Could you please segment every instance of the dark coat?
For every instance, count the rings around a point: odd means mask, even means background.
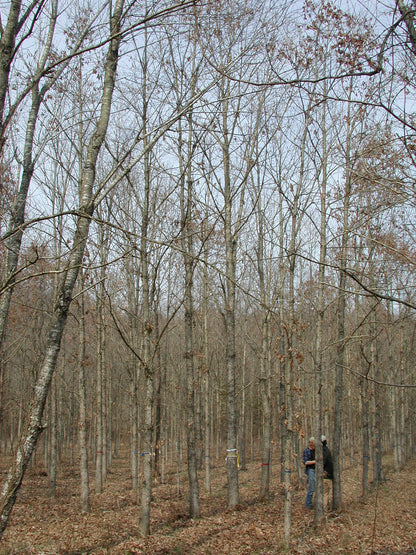
[[[323,461],[324,477],[329,479],[333,479],[333,469],[332,456],[325,440],[322,444],[323,446]]]

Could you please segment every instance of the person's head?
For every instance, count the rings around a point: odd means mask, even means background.
[[[325,435],[321,435],[321,441],[323,445],[325,445],[327,441],[327,439]]]
[[[315,438],[310,436],[308,445],[310,449],[315,449]]]

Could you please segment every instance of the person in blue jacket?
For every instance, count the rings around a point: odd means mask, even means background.
[[[305,506],[308,510],[312,508],[312,502],[315,486],[315,463],[316,465],[315,456],[315,438],[310,436],[309,440],[308,445],[303,452],[302,457],[303,463],[305,466],[305,472],[307,476],[308,480],[308,489],[306,498],[305,502]]]

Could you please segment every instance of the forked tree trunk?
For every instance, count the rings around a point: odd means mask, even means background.
[[[80,187],[80,199],[79,214],[67,266],[60,286],[49,332],[45,355],[40,370],[17,449],[14,461],[9,470],[0,495],[0,539],[5,530],[28,464],[43,428],[42,417],[51,380],[55,369],[74,288],[82,262],[89,231],[90,218],[94,211],[93,196],[93,188],[98,155],[105,138],[109,121],[116,69],[119,55],[118,51],[121,37],[118,33],[123,9],[123,0],[117,0],[110,24],[110,41],[105,66],[103,90],[100,116],[87,150],[87,157]]]

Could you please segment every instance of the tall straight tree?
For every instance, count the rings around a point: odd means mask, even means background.
[[[255,169],[251,176],[255,182],[253,196],[256,207],[257,227],[256,265],[258,276],[261,309],[261,336],[259,385],[263,414],[262,457],[260,493],[260,499],[268,498],[270,491],[272,434],[272,404],[271,393],[272,379],[271,346],[272,301],[271,297],[270,268],[267,262],[268,258],[266,243],[266,221],[262,199],[264,195],[262,191],[265,177],[260,158],[262,151],[266,151],[267,144],[270,139],[263,143],[266,125],[264,119],[265,91],[255,96],[252,108],[253,112],[252,118],[253,122],[249,132],[252,142],[248,144],[246,158],[256,161]],[[247,171],[251,170],[247,166]]]
[[[341,471],[342,427],[343,413],[343,385],[346,347],[346,335],[347,279],[347,267],[350,230],[349,224],[350,216],[350,206],[352,190],[354,162],[352,148],[353,131],[357,123],[358,111],[354,114],[352,110],[352,105],[349,101],[347,108],[345,142],[343,148],[345,159],[345,182],[342,199],[341,240],[339,262],[339,286],[337,320],[337,353],[334,398],[335,403],[334,412],[333,445],[333,467],[334,471],[333,484],[333,495],[332,502],[334,510],[340,510],[342,506]],[[351,78],[349,83],[348,94],[351,100],[353,88],[353,79]]]
[[[197,519],[200,515],[199,490],[197,468],[195,407],[196,400],[195,395],[196,384],[195,365],[194,340],[193,278],[195,263],[192,217],[193,193],[192,158],[192,142],[193,138],[192,111],[187,116],[189,129],[186,144],[187,152],[185,163],[180,162],[181,187],[180,191],[181,221],[181,247],[184,260],[185,280],[184,302],[185,316],[185,356],[187,392],[187,448],[190,516]],[[181,136],[181,121],[179,121],[179,132]]]
[[[298,361],[296,336],[297,330],[295,308],[295,286],[301,226],[309,203],[309,194],[306,190],[308,171],[307,157],[308,133],[312,117],[313,93],[309,97],[308,102],[303,111],[301,126],[301,138],[299,146],[299,152],[295,152],[299,160],[298,173],[295,177],[296,181],[285,184],[280,176],[283,171],[280,167],[277,181],[279,186],[279,204],[284,197],[289,205],[289,210],[290,234],[285,232],[283,212],[282,206],[280,210],[280,247],[281,259],[284,260],[284,237],[288,234],[287,259],[286,267],[282,262],[280,270],[280,291],[283,292],[283,284],[287,282],[287,303],[282,295],[279,306],[279,313],[283,329],[280,349],[281,371],[281,396],[280,400],[282,416],[281,422],[282,426],[280,433],[283,444],[282,476],[285,492],[284,521],[284,540],[286,547],[290,545],[292,516],[292,489],[291,476],[293,465],[293,456],[295,425],[295,409],[293,391],[294,391],[296,367]],[[293,193],[293,198],[289,198],[289,191]],[[284,190],[284,185],[288,186],[288,191]]]
[[[180,179],[181,240],[181,244],[184,266],[184,280],[185,288],[184,292],[185,328],[185,355],[187,394],[187,448],[190,518],[198,518],[200,514],[200,503],[197,467],[196,424],[196,383],[194,343],[194,315],[193,286],[196,257],[194,253],[194,230],[193,219],[194,193],[193,174],[194,136],[193,113],[192,108],[186,116],[187,132],[182,127],[182,119],[178,121],[179,144],[179,150],[178,154]],[[196,64],[196,40],[190,43],[188,55],[186,59],[191,62],[191,82],[189,86],[189,92],[192,98],[195,94],[198,75]]]
[[[79,434],[78,438],[79,446],[80,470],[80,479],[81,506],[83,512],[89,513],[90,509],[90,495],[89,480],[88,457],[87,432],[87,410],[86,387],[86,375],[85,371],[86,361],[86,326],[85,321],[86,315],[83,289],[85,281],[85,273],[81,270],[79,278],[80,295],[79,306],[79,340],[78,363],[79,399]]]
[[[323,361],[324,343],[323,339],[324,329],[325,307],[325,271],[327,247],[326,228],[327,230],[327,211],[326,207],[327,199],[327,174],[328,158],[326,132],[326,113],[327,107],[326,100],[324,97],[322,108],[322,162],[320,183],[320,217],[319,240],[320,251],[319,258],[317,313],[315,368],[315,389],[314,393],[316,401],[314,404],[314,427],[316,439],[315,459],[316,459],[315,471],[316,475],[315,486],[315,505],[314,522],[315,526],[321,526],[324,517],[323,474],[321,441],[322,429],[322,385]]]
[[[251,38],[249,30],[254,12],[246,2],[230,2],[223,11],[212,14],[212,27],[207,27],[204,32],[219,38],[215,43],[215,49],[211,48],[210,53],[220,66],[225,68],[233,66],[237,74],[232,80],[226,73],[221,72],[217,90],[218,96],[218,114],[215,114],[215,121],[209,122],[209,130],[217,147],[217,159],[209,161],[216,182],[215,187],[216,191],[211,193],[223,225],[223,234],[225,257],[224,279],[222,284],[223,300],[224,305],[222,312],[225,334],[226,400],[226,456],[227,478],[227,506],[232,510],[239,502],[238,463],[238,418],[236,380],[237,369],[236,330],[237,293],[238,274],[237,257],[242,232],[247,221],[246,206],[247,181],[256,164],[253,155],[256,142],[255,135],[259,132],[256,128],[257,120],[252,129],[254,137],[247,133],[241,118],[242,113],[251,106],[248,97],[249,87],[241,82],[247,68],[244,62],[238,57],[234,60],[234,52],[251,51],[246,45]],[[253,73],[257,66],[253,61]],[[217,203],[221,197],[222,207]]]
[[[142,535],[147,537],[150,533],[150,516],[152,489],[152,463],[154,420],[153,415],[154,393],[154,370],[151,341],[154,329],[152,321],[151,278],[149,274],[150,257],[149,248],[150,208],[151,182],[151,152],[148,146],[148,111],[149,103],[148,80],[148,50],[149,42],[147,24],[144,31],[144,51],[141,59],[142,73],[142,128],[144,155],[143,159],[144,187],[143,204],[141,208],[140,272],[142,291],[141,305],[142,311],[142,362],[145,381],[145,394],[143,428],[142,459],[143,466],[140,496],[140,515],[139,528]]]

